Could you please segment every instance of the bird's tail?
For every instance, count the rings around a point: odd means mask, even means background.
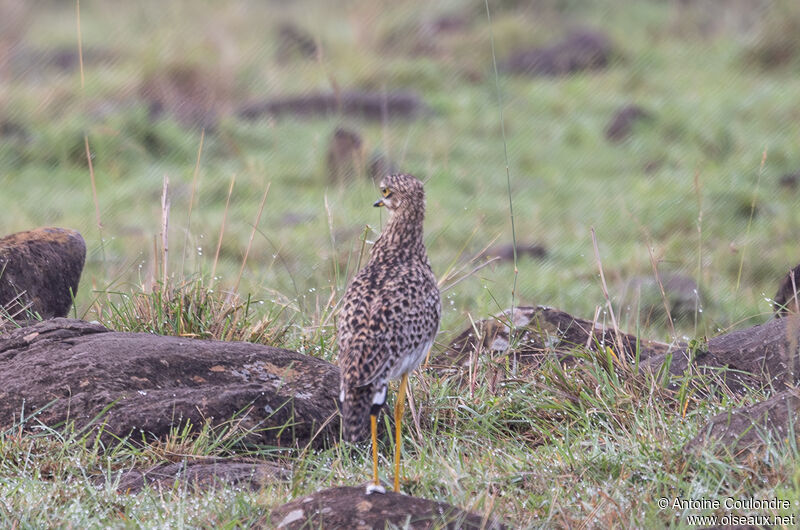
[[[374,394],[373,386],[372,384],[361,387],[353,387],[344,389],[341,414],[342,418],[343,440],[350,442],[358,442],[370,439],[370,416]]]

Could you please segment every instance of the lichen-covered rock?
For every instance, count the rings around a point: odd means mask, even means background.
[[[37,315],[43,319],[66,316],[76,294],[86,255],[86,246],[82,237],[77,231],[60,228],[40,228],[34,230],[16,233],[0,239],[0,304],[10,316],[24,321]]]
[[[363,487],[340,487],[323,490],[292,501],[273,510],[259,526],[266,528],[289,529],[319,528],[364,529],[381,529],[395,526],[417,530],[438,528],[457,529],[477,529],[496,530],[506,528],[504,524],[492,517],[466,512],[448,504],[391,492],[367,495]]]
[[[99,325],[71,319],[52,319],[0,335],[0,428],[7,428],[24,417],[24,427],[55,426],[74,421],[76,428],[102,425],[103,436],[110,441],[133,434],[132,440],[163,439],[174,430],[189,424],[197,430],[208,421],[214,427],[235,418],[239,429],[251,431],[246,440],[271,445],[320,447],[338,440],[339,420],[337,405],[339,381],[339,369],[323,360],[287,350],[242,342],[223,342],[110,331]]]

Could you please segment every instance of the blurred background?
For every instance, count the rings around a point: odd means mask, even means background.
[[[659,340],[672,338],[658,282],[663,285],[678,337],[701,336],[770,319],[773,296],[782,277],[800,261],[800,4],[790,0],[620,0],[597,2],[550,0],[343,1],[112,1],[0,0],[0,226],[5,234],[51,224],[80,230],[88,244],[87,262],[76,304],[76,316],[95,319],[107,297],[156,288],[165,281],[163,241],[168,241],[166,280],[174,283],[200,277],[223,292],[235,290],[300,326],[314,325],[336,302],[382,227],[387,212],[372,207],[380,177],[388,171],[410,172],[427,182],[426,240],[435,272],[447,286],[443,330],[456,333],[469,322],[517,304],[554,306],[578,316],[608,321],[591,232],[593,226],[608,289],[621,326]],[[161,234],[168,211],[168,237]]]

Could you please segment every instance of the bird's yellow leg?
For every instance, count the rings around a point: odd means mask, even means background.
[[[371,425],[372,448],[373,464],[373,483],[376,487],[380,485],[379,481],[378,470],[378,460],[377,437],[377,415],[370,415]]]
[[[399,493],[400,464],[401,444],[401,426],[404,409],[406,387],[407,385],[408,375],[404,374],[401,379],[400,386],[395,406],[395,439],[395,463],[394,491]]]

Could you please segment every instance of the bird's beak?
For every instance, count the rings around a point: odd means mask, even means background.
[[[384,206],[384,203],[382,198],[374,202],[373,206],[376,207],[380,207]]]

